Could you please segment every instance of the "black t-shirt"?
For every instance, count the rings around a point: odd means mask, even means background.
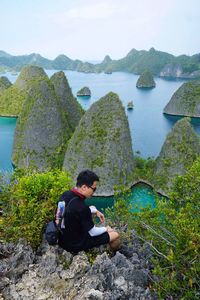
[[[82,199],[72,191],[66,191],[60,197],[59,201],[65,201],[65,206],[66,204],[67,210],[64,218],[65,228],[61,231],[64,233],[60,235],[59,241],[59,245],[63,248],[69,251],[79,251],[84,248],[84,244],[88,236],[88,232],[94,225],[90,208],[84,203],[84,199]],[[69,201],[74,198],[71,202]]]

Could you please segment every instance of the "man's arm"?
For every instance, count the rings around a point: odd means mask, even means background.
[[[101,212],[97,210],[95,206],[91,206],[89,207],[90,209],[92,214],[96,214],[96,216],[100,219],[101,223],[104,223],[105,222],[105,218],[103,214],[102,212],[101,214]]]

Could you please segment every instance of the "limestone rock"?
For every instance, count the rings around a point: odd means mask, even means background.
[[[79,172],[84,169],[91,169],[99,175],[100,179],[100,184],[97,193],[99,195],[112,195],[114,192],[114,185],[120,185],[131,186],[132,182],[131,177],[134,166],[133,163],[133,155],[130,132],[127,118],[121,102],[117,94],[109,93],[91,106],[82,118],[79,125],[76,129],[72,138],[69,143],[65,156],[63,167],[64,170],[68,170],[74,179],[75,180]]]
[[[22,111],[17,121],[14,138],[12,158],[14,165],[22,168],[31,167],[43,170],[53,167],[58,167],[62,164],[64,157],[64,152],[66,148],[66,144],[72,133],[72,131],[64,114],[61,107],[60,102],[57,98],[53,86],[47,78],[42,80],[36,81],[28,92]]]
[[[176,175],[181,175],[185,173],[187,168],[191,166],[194,161],[200,153],[200,137],[196,134],[189,121],[191,120],[188,118],[183,118],[177,122],[174,126],[172,130],[168,135],[157,159],[156,160],[155,172],[155,176],[161,177],[164,184],[163,189],[165,190],[172,185],[173,180]]]
[[[9,81],[7,77],[3,76],[1,76],[0,79],[0,95],[8,88],[12,85],[10,81]]]
[[[33,66],[30,65],[23,68],[17,80],[13,85],[6,89],[2,95],[0,97],[0,115],[11,116],[18,116],[20,113],[28,92],[35,83],[43,79],[48,79],[48,77],[41,67]]]
[[[89,88],[88,87],[84,87],[82,88],[77,92],[77,96],[91,96],[91,92]]]
[[[9,257],[4,257],[0,259],[5,271],[1,272],[0,295],[6,299],[40,300],[44,299],[53,300],[57,299],[62,300],[70,299],[79,300],[93,300],[91,299],[102,300],[134,299],[149,300],[155,299],[151,294],[148,287],[148,277],[150,273],[150,267],[149,260],[151,253],[150,251],[146,252],[135,235],[129,240],[129,247],[133,256],[128,258],[118,251],[114,256],[105,252],[98,254],[98,248],[95,248],[97,254],[92,265],[89,262],[88,257],[91,253],[80,252],[75,257],[57,246],[48,246],[44,240],[41,246],[36,252],[32,251],[30,247],[20,242],[15,246],[4,245],[4,252],[9,252]],[[21,273],[16,276],[8,276],[8,269],[10,274],[14,274],[20,264],[22,265]],[[138,258],[138,262],[137,266],[130,260],[136,256]]]
[[[165,114],[176,115],[186,116],[193,117],[200,117],[200,80],[196,80],[194,81],[190,81],[183,84],[182,85],[173,95],[168,104],[165,106],[164,111]]]
[[[78,124],[84,112],[81,106],[73,95],[70,87],[64,72],[60,71],[60,72],[55,73],[50,79],[54,87],[56,95],[60,101],[60,105],[63,112],[68,120],[69,126],[73,131]]]
[[[147,71],[143,73],[142,74],[137,81],[136,86],[138,88],[153,88],[157,85],[156,84],[151,73],[148,71]]]

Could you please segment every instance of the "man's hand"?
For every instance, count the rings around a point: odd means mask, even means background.
[[[96,215],[100,220],[102,224],[103,222],[104,224],[105,220],[104,214],[97,210]]]

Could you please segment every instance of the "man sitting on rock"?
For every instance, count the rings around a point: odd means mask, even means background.
[[[91,197],[94,193],[97,187],[97,182],[99,181],[99,177],[93,172],[89,170],[84,170],[78,175],[76,187],[71,190],[65,192],[61,195],[58,203],[58,207],[56,215],[56,223],[58,224],[64,212],[64,217],[61,224],[62,233],[60,235],[58,244],[64,249],[70,252],[76,253],[80,251],[89,249],[98,246],[109,243],[112,250],[118,250],[120,245],[119,234],[109,226],[105,227],[99,227],[95,226],[92,218],[95,214],[100,220],[103,224],[105,221],[104,215],[93,206],[87,206],[85,203],[85,199]]]

